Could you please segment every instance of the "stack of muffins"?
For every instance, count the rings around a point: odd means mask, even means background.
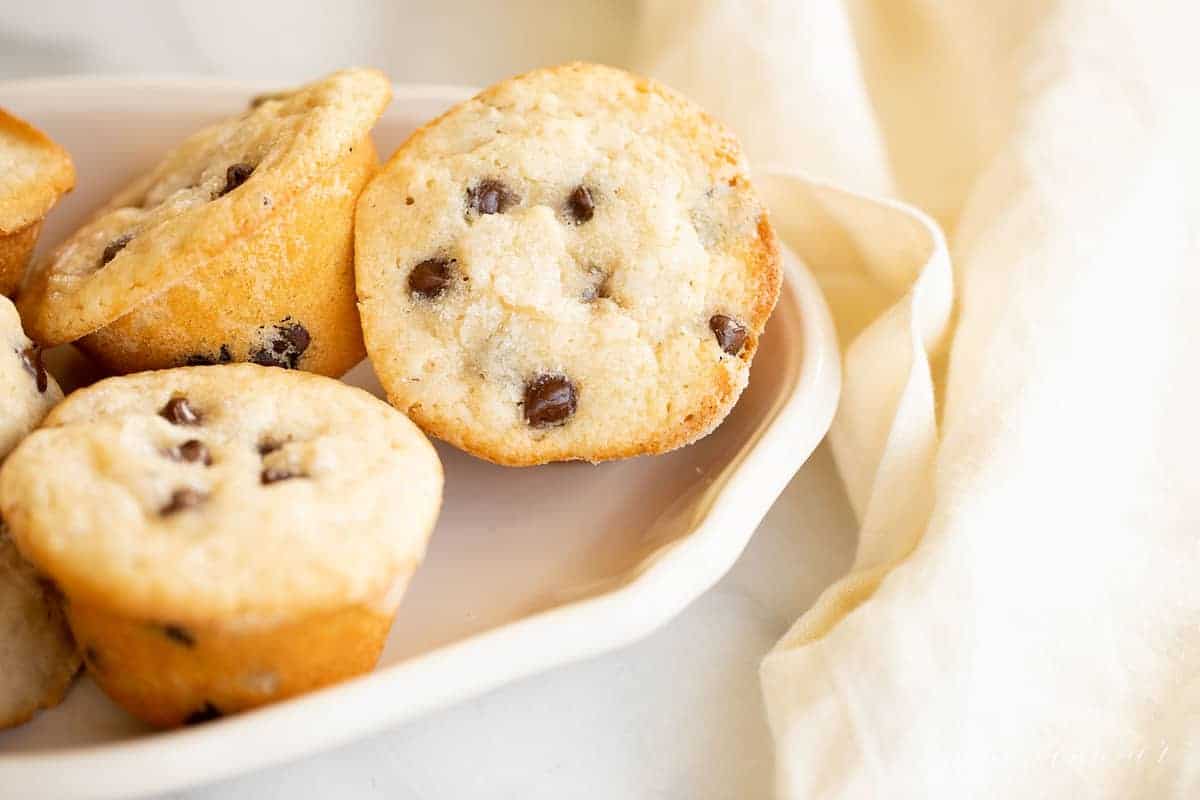
[[[26,123],[0,115],[0,289],[16,295],[16,309],[0,296],[0,622],[8,633],[0,658],[0,726],[16,724],[62,699],[81,663],[119,705],[157,726],[202,722],[371,670],[439,513],[444,475],[426,433],[498,465],[523,466],[566,460],[601,461],[666,451],[694,442],[721,423],[739,396],[782,279],[774,237],[735,138],[690,102],[656,83],[604,66],[571,63],[505,80],[422,127],[380,169],[369,133],[390,99],[390,83],[378,70],[346,70],[290,92],[254,98],[246,111],[190,136],[44,258],[27,267],[41,221],[75,179],[68,154]],[[69,343],[112,376],[65,398],[43,364],[42,349]],[[335,379],[368,355],[391,405]]]

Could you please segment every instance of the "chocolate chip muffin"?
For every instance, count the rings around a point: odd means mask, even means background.
[[[40,577],[22,557],[13,544],[4,523],[0,519],[0,729],[27,722],[40,709],[53,707],[61,702],[80,667],[80,658],[66,622],[59,596],[53,585]]]
[[[75,178],[73,163],[67,152],[34,127],[0,109],[0,294],[12,296],[20,286],[24,272],[37,240],[43,220],[59,198],[73,187]]]
[[[364,355],[353,285],[353,211],[359,192],[378,167],[369,131],[390,99],[390,83],[376,70],[346,70],[291,92],[254,101],[246,112],[193,134],[151,171],[118,194],[46,260],[34,265],[18,303],[31,335],[46,346],[72,341],[117,373],[238,360],[340,376]]]
[[[404,416],[365,392],[327,378],[249,364],[182,368],[108,379],[71,395],[16,449],[0,472],[0,508],[20,549],[65,593],[70,624],[93,678],[119,705],[152,724],[167,726],[202,721],[335,682],[371,669],[378,657],[402,593],[421,558],[440,505],[443,470],[429,441]]]
[[[63,398],[57,383],[44,367],[41,349],[30,340],[22,330],[17,311],[7,298],[0,297],[0,463],[21,439],[39,424],[53,406]]]
[[[0,517],[0,728],[19,724],[29,719],[39,708],[49,708],[60,702],[81,664],[62,612],[59,594],[26,563],[9,538],[5,524]],[[58,386],[43,366],[41,352],[22,332],[16,310],[10,301],[0,296],[0,463],[28,432],[37,426],[53,405],[63,398]]]
[[[731,133],[682,96],[652,81],[600,65],[572,64],[536,71],[499,83],[423,127],[401,146],[359,199],[356,235],[356,275],[367,350],[391,402],[432,434],[491,462],[515,466],[578,458],[593,462],[672,450],[704,436],[724,419],[746,385],[752,357],[779,292],[781,276],[775,239],[764,207],[751,187],[741,149]]]

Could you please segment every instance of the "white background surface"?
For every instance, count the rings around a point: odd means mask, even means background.
[[[847,569],[853,552],[853,522],[827,450],[823,447],[785,492],[730,575],[668,627],[629,649],[530,679],[376,737],[312,759],[176,795],[189,798],[529,798],[751,798],[768,796],[772,764],[756,669],[763,655],[823,587]],[[1,0],[0,5],[0,78],[56,74],[199,74],[296,82],[346,64],[368,64],[384,68],[394,80],[482,85],[532,66],[579,58],[626,64],[635,41],[628,34],[637,11],[633,2],[378,3],[196,2],[83,2]]]

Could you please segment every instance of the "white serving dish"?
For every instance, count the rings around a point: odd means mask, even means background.
[[[502,469],[439,444],[448,479],[444,509],[429,550],[398,615],[382,660],[373,674],[289,701],[193,728],[166,733],[150,730],[116,708],[85,676],[61,706],[12,731],[0,734],[0,798],[79,798],[122,797],[173,790],[314,753],[477,694],[518,678],[628,644],[667,622],[726,573],[777,496],[823,437],[831,421],[841,381],[835,334],[823,298],[807,269],[789,254],[783,293],[754,363],[750,387],[726,422],[706,440],[668,455],[600,465],[564,464],[526,469]],[[78,171],[77,189],[52,213],[43,233],[42,249],[61,239],[98,203],[202,123],[242,110],[250,96],[275,86],[212,81],[64,79],[0,83],[0,104],[31,120],[72,152]],[[374,134],[385,158],[412,129],[470,93],[462,88],[402,86]],[[379,391],[368,365],[362,364],[346,379]]]

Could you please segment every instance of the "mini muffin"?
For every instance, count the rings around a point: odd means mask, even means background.
[[[49,708],[60,702],[81,664],[61,609],[59,594],[26,563],[12,544],[5,525],[0,518],[0,728],[19,724],[29,719],[39,708]],[[40,351],[22,333],[16,311],[8,299],[0,297],[0,463],[62,396],[58,386],[43,368]]]
[[[241,360],[338,376],[362,359],[363,349],[353,286],[353,209],[359,192],[378,167],[369,131],[390,99],[390,83],[376,70],[347,70],[289,93],[257,99],[248,111],[193,134],[147,174],[122,191],[44,261],[33,265],[18,303],[30,335],[47,346],[73,341],[112,371],[127,372]]]
[[[652,81],[600,65],[572,64],[535,71],[500,83],[427,124],[402,145],[359,199],[356,235],[357,285],[368,353],[391,402],[430,433],[482,458],[512,466],[576,459],[593,462],[672,450],[704,436],[724,419],[746,385],[752,357],[779,292],[781,276],[775,239],[764,207],[751,187],[741,149],[731,133],[682,96]]]
[[[59,198],[73,187],[75,179],[74,167],[68,153],[35,128],[0,109],[0,295],[13,296],[19,287],[27,264],[35,246],[42,222]]]
[[[5,524],[0,519],[0,729],[27,722],[40,709],[53,707],[61,702],[80,667],[80,659],[63,613],[60,597],[52,585],[38,576],[36,572],[21,556],[11,541]]]
[[[327,378],[247,364],[174,369],[110,379],[76,392],[16,449],[0,472],[0,507],[22,552],[58,585],[66,598],[68,619],[92,677],[114,700],[135,715],[160,727],[198,722],[304,692],[369,670],[376,663],[404,588],[422,556],[440,505],[443,470],[429,441],[404,416],[365,392]]]
[[[0,296],[0,463],[20,440],[38,425],[54,405],[62,399],[62,393],[57,383],[44,366],[41,349],[30,340],[22,330],[19,317],[11,301]]]

